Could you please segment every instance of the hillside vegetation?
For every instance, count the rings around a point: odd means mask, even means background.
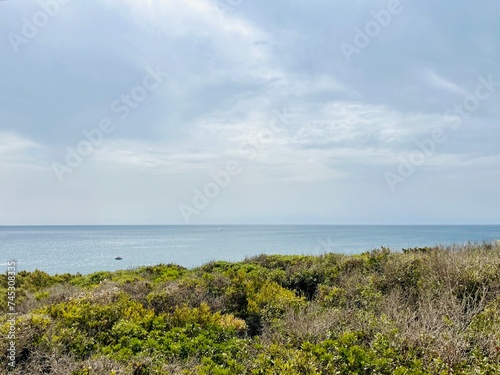
[[[396,254],[384,248],[359,255],[326,254],[319,256],[260,255],[237,263],[218,261],[190,270],[174,265],[161,265],[116,272],[100,272],[88,275],[49,275],[40,271],[20,272],[17,277],[16,369],[13,374],[68,374],[79,375],[102,374],[281,374],[500,374],[500,243],[409,249]],[[0,335],[5,338],[10,328],[6,317],[7,301],[7,279],[5,275],[1,280]],[[8,372],[6,355],[1,354],[0,373]],[[7,353],[7,340],[1,340],[0,347],[2,353]]]

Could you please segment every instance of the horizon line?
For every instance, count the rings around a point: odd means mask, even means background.
[[[488,223],[484,224],[478,223],[453,223],[455,224],[447,223],[440,223],[424,224],[420,223],[398,224],[389,223],[379,224],[368,224],[370,223],[355,224],[349,223],[343,224],[321,223],[317,224],[311,223],[297,224],[275,223],[258,224],[254,223],[248,223],[244,224],[239,223],[235,224],[0,224],[0,227],[119,227],[130,227],[147,226],[151,227],[156,226],[160,227],[175,226],[195,227],[208,226],[219,227],[226,226],[500,226],[500,223]]]

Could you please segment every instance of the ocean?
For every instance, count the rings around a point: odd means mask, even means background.
[[[163,263],[175,263],[189,268],[196,267],[213,260],[237,261],[259,254],[306,254],[317,255],[329,252],[348,254],[360,253],[384,246],[396,251],[407,248],[470,242],[496,241],[500,239],[500,226],[384,226],[274,225],[261,226],[247,225],[229,226],[40,226],[0,227],[0,265],[5,268],[8,261],[17,260],[19,270],[41,270],[50,274],[63,273],[88,273],[105,270],[129,269],[143,265],[151,265]],[[114,260],[119,256],[123,260]]]

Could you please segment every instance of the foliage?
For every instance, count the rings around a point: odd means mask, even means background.
[[[459,246],[406,249],[398,254],[383,248],[358,255],[325,254],[320,256],[261,255],[238,263],[218,261],[190,270],[170,264],[113,272],[98,272],[88,275],[49,275],[40,271],[18,273],[17,286],[19,314],[16,319],[16,369],[11,373],[85,374],[371,374],[499,374],[500,369],[500,247],[497,243]],[[6,317],[7,304],[0,304],[0,335],[7,336],[11,326]],[[7,296],[7,278],[0,279],[0,292]],[[0,342],[0,351],[7,352],[6,340]],[[2,369],[8,364],[3,356]]]

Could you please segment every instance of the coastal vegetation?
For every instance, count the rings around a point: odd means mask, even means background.
[[[87,275],[50,275],[40,271],[18,273],[16,278],[15,367],[11,374],[65,374],[80,375],[103,374],[211,374],[218,375],[311,374],[500,374],[500,243],[485,243],[406,249],[399,253],[383,248],[357,255],[325,254],[319,256],[261,255],[235,263],[215,261],[191,270],[172,264],[152,266],[115,272],[99,272]],[[6,274],[0,281],[0,336],[6,337],[12,325],[7,321],[8,284]],[[0,372],[8,372],[8,359],[2,354]],[[0,351],[7,354],[9,340],[1,340]]]

